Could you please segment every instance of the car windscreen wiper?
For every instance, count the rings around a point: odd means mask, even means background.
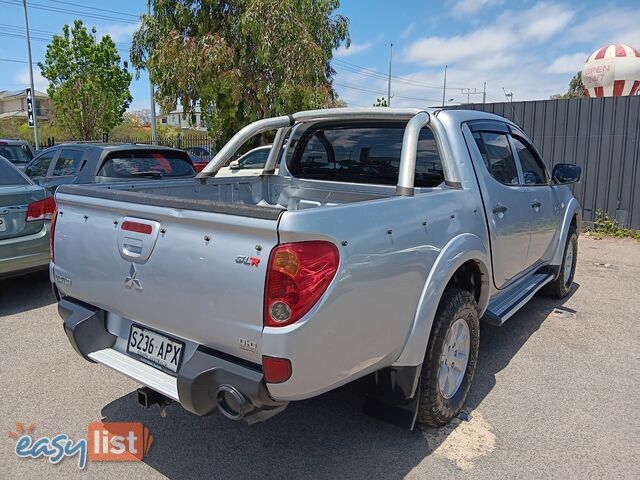
[[[139,172],[131,172],[130,175],[133,176],[137,176],[155,178],[161,178],[163,177],[163,173],[159,171],[143,171]]]

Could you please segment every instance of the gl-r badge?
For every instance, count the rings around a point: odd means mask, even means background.
[[[237,256],[235,260],[236,264],[243,264],[249,266],[253,266],[258,267],[260,262],[260,258],[252,256]]]
[[[125,280],[124,284],[127,289],[135,288],[135,291],[142,292],[143,290],[141,283],[137,278],[137,271],[134,264],[132,262],[129,272],[129,276]]]

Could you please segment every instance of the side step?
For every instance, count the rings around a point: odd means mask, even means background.
[[[545,285],[553,280],[553,273],[544,272],[546,273],[537,273],[516,284],[497,298],[491,301],[481,320],[486,323],[496,326],[500,326],[503,324],[525,304]]]

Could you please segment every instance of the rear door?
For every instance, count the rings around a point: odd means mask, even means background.
[[[34,158],[24,170],[24,173],[34,182],[38,184],[45,182],[50,171],[54,160],[59,153],[59,149],[49,149]]]
[[[472,158],[481,191],[488,224],[491,242],[494,282],[497,288],[502,288],[528,267],[528,254],[530,238],[530,218],[528,194],[527,189],[522,185],[520,172],[513,153],[506,124],[495,121],[468,122],[464,129],[464,133]]]
[[[531,238],[527,262],[531,265],[549,260],[553,254],[556,234],[559,230],[562,209],[560,205],[561,201],[551,185],[550,177],[540,156],[531,143],[521,134],[514,130],[511,136],[523,175],[524,184],[527,190],[528,198],[531,211]]]

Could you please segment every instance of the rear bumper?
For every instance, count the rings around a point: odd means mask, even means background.
[[[48,221],[46,222],[41,231],[31,235],[3,240],[0,240],[0,278],[5,277],[41,269],[46,269],[50,261]]]
[[[238,415],[236,419],[242,418],[249,423],[265,420],[284,409],[288,403],[273,400],[269,395],[260,368],[235,358],[201,346],[183,363],[175,376],[157,369],[113,348],[118,338],[105,329],[105,311],[64,296],[59,302],[58,310],[64,321],[64,330],[71,344],[79,355],[90,361],[103,364],[164,395],[178,402],[187,410],[198,415],[208,415],[217,410],[222,391],[230,387],[241,394],[245,401],[237,404]]]

